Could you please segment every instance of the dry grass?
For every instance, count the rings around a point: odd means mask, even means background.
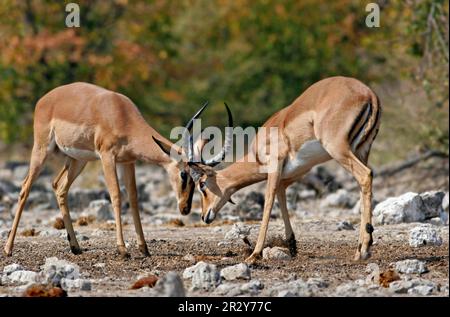
[[[67,295],[66,291],[65,291],[59,287],[54,287],[46,285],[37,284],[33,284],[27,288],[23,294],[24,297],[67,297]]]
[[[21,235],[25,237],[32,237],[38,235],[38,232],[33,228],[29,229],[26,229],[21,232]]]
[[[65,228],[65,227],[63,219],[59,217],[57,217],[54,222],[53,225],[54,228],[58,230],[66,229]]]

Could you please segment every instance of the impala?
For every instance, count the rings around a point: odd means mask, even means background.
[[[354,176],[360,187],[361,202],[361,221],[358,245],[355,260],[369,258],[373,232],[371,203],[372,197],[372,172],[368,165],[368,159],[371,146],[379,130],[381,109],[378,98],[372,90],[356,79],[343,77],[332,77],[320,81],[311,86],[290,105],[271,116],[264,124],[262,128],[276,128],[276,135],[258,132],[248,153],[239,160],[223,169],[216,172],[208,162],[189,163],[191,175],[196,183],[202,196],[202,218],[204,222],[211,223],[219,211],[236,191],[251,184],[266,180],[265,202],[261,226],[254,251],[245,261],[252,264],[260,257],[264,244],[271,212],[275,197],[278,199],[285,228],[285,232],[291,253],[296,255],[296,241],[289,218],[286,202],[286,187],[298,180],[315,165],[334,159]],[[275,143],[276,154],[270,161],[262,160],[258,150],[259,145]],[[273,164],[274,168],[265,170],[262,165]],[[252,155],[256,160],[248,159]]]
[[[29,170],[21,188],[14,220],[4,250],[7,255],[11,255],[15,237],[21,216],[32,184],[38,176],[48,155],[57,152],[62,153],[65,159],[64,166],[53,181],[53,186],[66,230],[71,250],[75,254],[81,253],[73,228],[68,206],[68,192],[71,185],[84,168],[88,161],[101,160],[106,183],[111,199],[115,217],[117,248],[122,257],[128,256],[123,237],[121,219],[121,199],[116,168],[120,167],[123,172],[123,180],[127,192],[140,250],[145,255],[149,254],[140,219],[135,178],[135,162],[139,160],[162,166],[168,173],[170,182],[177,195],[179,211],[186,216],[190,211],[195,185],[189,173],[189,167],[186,160],[174,160],[167,153],[174,145],[148,125],[133,102],[125,96],[91,84],[79,82],[58,87],[43,96],[37,103],[34,116],[34,143],[31,155]],[[187,130],[191,129],[193,120],[198,118],[207,105],[206,103],[194,116],[186,126]],[[186,156],[184,149],[178,147],[177,151]]]

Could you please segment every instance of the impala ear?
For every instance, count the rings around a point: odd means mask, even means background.
[[[171,145],[169,145],[157,139],[153,136],[152,137],[156,144],[160,147],[163,152],[169,156],[171,155]]]
[[[214,176],[216,173],[212,167],[206,165],[193,162],[188,162],[188,166],[190,167],[190,174],[194,181],[195,182],[197,182],[203,175],[207,175],[209,177]]]

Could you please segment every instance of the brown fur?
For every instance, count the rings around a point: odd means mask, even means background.
[[[370,148],[379,129],[381,114],[381,109],[378,98],[371,89],[356,79],[344,77],[332,77],[320,81],[311,86],[290,105],[271,116],[263,126],[268,127],[278,127],[278,156],[275,160],[276,168],[275,172],[263,173],[260,169],[263,161],[258,156],[258,147],[262,144],[270,144],[271,139],[265,135],[258,133],[252,144],[251,152],[233,164],[217,172],[206,166],[196,166],[198,172],[203,174],[199,182],[199,189],[203,183],[207,185],[202,192],[202,218],[207,217],[211,211],[215,215],[230,198],[233,193],[246,186],[265,180],[267,181],[263,219],[256,246],[251,256],[246,261],[252,264],[260,255],[263,248],[273,203],[276,195],[279,202],[282,216],[285,226],[285,233],[293,255],[296,251],[295,236],[290,223],[286,202],[285,190],[289,185],[298,180],[315,165],[334,159],[353,175],[361,187],[362,210],[359,243],[355,259],[367,259],[370,255],[369,250],[373,235],[365,230],[366,224],[371,225],[372,173],[367,164]],[[283,167],[289,158],[295,155],[306,141],[318,140],[329,156],[317,157],[314,162],[295,171],[295,175],[283,176]],[[247,159],[252,155],[257,158],[256,162]],[[358,138],[360,132],[360,143],[350,143]],[[367,116],[363,114],[366,109],[370,110]]]

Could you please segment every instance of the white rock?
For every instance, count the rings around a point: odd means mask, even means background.
[[[424,296],[432,294],[434,290],[434,288],[433,286],[425,285],[419,285],[408,290],[408,294],[416,295],[420,295]]]
[[[421,274],[427,272],[426,263],[422,261],[420,261],[416,259],[409,259],[407,260],[399,261],[395,263],[395,270],[399,272],[399,273],[412,274]]]
[[[427,246],[431,245],[440,246],[442,243],[442,239],[439,235],[437,231],[432,225],[428,224],[422,224],[417,226],[410,230],[409,235],[409,245],[413,247],[418,247],[427,245]]]
[[[272,288],[270,292],[272,296],[276,293],[278,297],[291,297],[295,296],[300,297],[307,297],[312,296],[314,291],[317,287],[309,285],[300,279],[295,280],[287,282],[289,283],[284,283],[277,285]]]
[[[366,273],[370,273],[369,274],[366,278],[366,281],[365,281],[367,285],[372,285],[370,284],[378,285],[379,283],[380,275],[380,271],[379,266],[375,263],[369,263],[366,267]]]
[[[259,292],[260,290],[264,288],[264,284],[259,280],[255,279],[256,280],[252,280],[242,285],[241,288],[240,288],[243,293],[248,293],[255,294]]]
[[[283,290],[279,292],[278,291],[277,297],[296,297],[298,296],[289,290]]]
[[[239,285],[240,284],[232,283],[224,283],[226,284],[221,284],[215,289],[214,293],[221,296],[234,297],[242,294],[242,291]]]
[[[443,211],[447,212],[448,214],[449,212],[449,192],[446,192],[444,197],[442,201],[442,205]]]
[[[425,219],[424,208],[424,204],[420,196],[416,193],[409,192],[398,197],[391,197],[376,205],[373,211],[373,219],[375,224],[396,224],[406,222],[413,222],[422,221]]]
[[[216,266],[212,264],[208,264],[204,262],[200,262],[196,264],[196,267],[192,275],[192,290],[213,290],[216,286],[220,284],[220,275],[218,271]]]
[[[329,285],[329,283],[325,280],[323,278],[317,277],[312,277],[314,278],[309,278],[306,282],[307,286],[313,289],[318,289],[327,288]]]
[[[233,224],[232,228],[226,233],[224,239],[227,240],[241,240],[249,236],[250,235],[251,227],[243,224],[241,223],[235,223],[237,224]]]
[[[420,194],[420,196],[422,200],[424,205],[424,209],[423,211],[425,219],[430,219],[434,217],[439,217],[439,216],[443,210],[442,207],[443,200],[445,195],[445,193],[441,191],[428,191],[430,192],[425,192]]]
[[[227,267],[221,270],[220,275],[223,279],[228,280],[236,280],[241,279],[246,280],[250,280],[251,276],[251,273],[249,268],[247,264],[243,263],[241,263],[236,265]]]
[[[263,259],[285,260],[289,260],[292,258],[289,254],[289,250],[285,248],[277,247],[269,248],[271,247],[267,247],[263,249]]]
[[[45,264],[41,268],[42,270],[41,274],[42,278],[46,283],[50,283],[56,286],[60,286],[63,278],[67,279],[74,280],[79,278],[79,269],[78,265],[69,262],[64,260],[60,260],[54,256],[50,258],[46,258]]]
[[[108,200],[102,199],[98,200],[95,200],[90,202],[88,209],[89,209],[89,213],[95,215],[96,219],[96,220],[101,221],[113,220],[114,218],[112,213],[112,209],[111,204]]]
[[[75,280],[63,278],[61,280],[61,288],[67,291],[75,291],[79,290],[84,291],[90,291],[92,287],[91,281],[90,280],[82,279],[73,279]]]
[[[15,271],[11,273],[8,275],[3,276],[2,281],[5,284],[27,284],[34,283],[36,282],[38,278],[38,274],[36,272],[24,270],[18,270],[20,271]]]
[[[337,229],[338,231],[347,230],[354,230],[354,228],[353,226],[350,222],[346,221],[342,221],[337,224]]]
[[[402,280],[391,282],[389,286],[389,290],[395,293],[407,293],[415,295],[428,295],[433,292],[437,292],[439,287],[433,282],[428,280],[420,279],[412,279],[410,280]]]
[[[159,279],[154,288],[155,292],[156,292],[157,296],[164,297],[185,297],[185,292],[184,285],[182,280],[176,272],[170,271],[160,279]]]
[[[329,207],[333,207],[350,208],[356,203],[355,199],[352,196],[347,190],[343,189],[339,189],[334,193],[328,195],[320,204],[321,208]]]
[[[22,271],[25,269],[19,264],[13,263],[15,264],[11,264],[4,267],[3,272],[4,274],[8,275],[16,271]]]

